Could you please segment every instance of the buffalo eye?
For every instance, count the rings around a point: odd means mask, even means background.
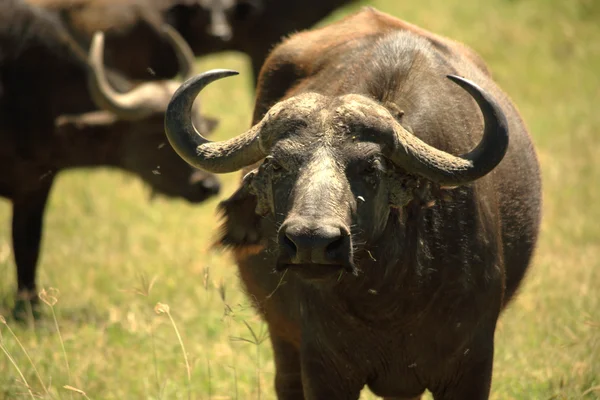
[[[362,173],[365,174],[374,174],[381,171],[382,169],[382,165],[381,160],[377,157],[373,157],[373,158],[367,161],[364,165],[362,169]]]

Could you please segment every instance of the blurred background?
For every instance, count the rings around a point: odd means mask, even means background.
[[[248,1],[221,14],[206,12],[209,1],[182,0],[178,5],[156,0],[161,6],[148,17],[142,7],[138,14],[151,21],[163,17],[180,31],[198,57],[197,69],[226,68],[238,70],[241,75],[212,85],[201,96],[203,113],[220,121],[212,137],[226,139],[247,129],[251,120],[256,65],[280,34],[337,20],[365,4],[466,44],[482,55],[497,82],[515,101],[532,133],[542,167],[544,191],[543,226],[536,257],[518,297],[502,315],[497,331],[492,399],[600,399],[600,162],[600,3],[596,0],[425,0],[415,1],[382,0],[358,1],[345,5],[335,1],[331,15],[325,8],[319,16],[300,16],[310,6],[294,0]],[[198,204],[154,194],[138,177],[111,168],[67,170],[57,176],[48,206],[38,276],[38,289],[44,288],[58,300],[40,304],[41,318],[24,324],[0,323],[0,399],[30,398],[23,378],[40,398],[77,398],[85,395],[64,385],[83,391],[90,399],[165,399],[190,398],[229,399],[273,399],[274,366],[265,328],[240,289],[233,260],[225,253],[210,249],[219,227],[215,206],[234,191],[239,174],[222,175],[220,194]],[[59,0],[23,0],[72,22],[85,17],[98,29],[107,29],[107,63],[137,79],[152,79],[177,73],[168,65],[162,70],[132,65],[131,57],[119,53],[119,38],[128,34],[128,29],[112,29],[97,10],[84,17],[88,0],[72,1],[77,11],[70,15]],[[0,315],[8,318],[15,303],[16,279],[11,247],[11,202],[0,199]],[[84,49],[88,45],[90,34],[73,22],[69,29]],[[125,7],[128,0],[122,0],[111,7]],[[362,399],[375,398],[365,389]],[[117,25],[119,19],[113,15],[108,21]],[[108,8],[111,1],[96,1]],[[143,49],[142,33],[137,48]],[[188,370],[181,346],[187,353]]]

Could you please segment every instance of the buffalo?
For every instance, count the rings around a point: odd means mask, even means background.
[[[260,73],[252,127],[247,132],[224,142],[212,142],[198,134],[189,117],[193,100],[207,84],[236,72],[215,69],[187,80],[174,95],[165,114],[165,131],[173,148],[191,165],[217,174],[245,169],[239,189],[220,205],[224,218],[220,244],[232,248],[244,287],[268,325],[276,366],[275,389],[279,399],[357,399],[365,384],[377,395],[391,399],[418,399],[426,389],[437,399],[488,399],[492,375],[495,327],[500,314],[515,294],[530,263],[540,226],[541,180],[537,158],[528,131],[514,104],[492,79],[483,60],[470,48],[373,9],[366,9],[325,27],[292,35],[271,52]]]
[[[223,51],[239,51],[249,56],[255,80],[269,50],[285,36],[296,31],[309,28],[339,7],[356,2],[356,0],[103,0],[29,0],[58,16],[73,38],[83,47],[88,47],[94,33],[99,30],[107,32],[106,38],[107,44],[106,65],[120,71],[131,78],[145,80],[171,78],[177,73],[177,65],[172,48],[160,37],[161,26],[166,23],[174,27],[186,40],[197,57]]]
[[[12,240],[17,273],[18,290],[16,311],[21,310],[28,300],[35,300],[37,291],[35,278],[41,238],[44,211],[56,174],[65,169],[102,166],[119,168],[139,176],[150,185],[153,191],[172,197],[181,197],[196,204],[218,193],[220,188],[219,181],[214,175],[188,167],[166,143],[163,126],[164,113],[169,100],[180,82],[168,80],[138,83],[132,81],[119,71],[103,67],[104,35],[97,31],[88,54],[70,34],[57,14],[18,0],[0,1],[0,171],[0,195],[12,201]],[[175,50],[183,77],[193,76],[194,59],[190,49],[173,28],[163,27],[163,40]],[[201,117],[196,107],[193,116],[206,134],[212,129],[215,122]]]
[[[60,23],[71,39],[81,48],[89,48],[96,32],[100,31],[105,32],[106,48],[105,64],[130,79],[147,81],[173,78],[180,70],[174,47],[163,37],[162,28],[167,23],[177,30],[180,28],[167,21],[169,10],[181,4],[191,11],[199,0],[29,0],[29,2],[37,5],[38,9]],[[185,38],[188,40],[201,42],[202,38]]]
[[[189,43],[196,55],[202,55],[223,51],[239,51],[249,56],[255,84],[262,65],[270,51],[282,38],[297,31],[308,29],[338,8],[356,2],[356,0],[196,0],[171,7],[167,12],[166,21],[178,29]]]

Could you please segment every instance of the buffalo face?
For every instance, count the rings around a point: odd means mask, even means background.
[[[245,22],[258,14],[262,8],[262,0],[200,0],[201,6],[209,16],[209,23],[207,29],[208,34],[225,42],[231,40],[234,34],[232,25]]]
[[[120,136],[118,165],[139,176],[152,187],[152,193],[158,193],[173,197],[182,197],[191,202],[201,202],[219,192],[220,188],[219,180],[212,174],[189,166],[180,159],[170,146],[166,145],[163,129],[163,113],[170,98],[180,84],[177,80],[143,82],[127,92],[119,92],[112,87],[105,73],[103,64],[104,36],[102,32],[98,32],[94,35],[88,58],[88,86],[92,97],[99,108],[109,112],[118,119],[107,118],[106,124],[91,124],[91,129],[106,130],[110,127]],[[193,76],[195,59],[189,46],[173,27],[165,25],[163,31],[165,38],[172,46],[177,56],[181,74],[185,79]],[[200,131],[206,134],[210,133],[216,125],[216,121],[201,115],[200,110],[197,104],[191,117]],[[85,116],[79,119],[79,125],[86,120]]]
[[[170,143],[180,156],[192,165],[213,172],[230,172],[261,162],[260,166],[247,175],[243,183],[246,192],[256,197],[256,213],[269,218],[278,229],[266,240],[277,244],[277,269],[290,269],[309,279],[335,276],[344,271],[356,274],[355,259],[369,245],[375,244],[384,231],[391,209],[404,207],[412,198],[415,178],[439,185],[455,186],[472,182],[493,170],[503,158],[508,144],[506,117],[494,99],[472,82],[453,76],[449,78],[469,93],[477,103],[483,115],[485,125],[482,140],[474,150],[460,157],[444,152],[425,143],[403,127],[399,120],[401,113],[364,96],[356,94],[330,97],[314,93],[304,93],[284,100],[271,107],[262,120],[245,133],[223,142],[210,142],[197,132],[190,121],[194,97],[210,82],[236,73],[228,70],[214,70],[188,80],[174,95],[166,113],[165,128]]]
[[[104,110],[81,114],[60,116],[55,122],[55,136],[60,139],[61,159],[65,160],[65,167],[96,165],[100,159],[102,164],[121,168],[142,178],[151,188],[153,194],[160,194],[170,197],[179,197],[193,203],[201,202],[217,194],[220,189],[219,179],[211,173],[191,167],[180,158],[167,143],[164,134],[162,113],[155,114],[139,120],[133,121],[121,119],[112,113]],[[72,150],[87,147],[85,152]]]
[[[384,155],[380,144],[360,141],[366,127],[360,125],[361,115],[353,115],[354,110],[347,98],[333,99],[314,94],[297,97],[281,111],[271,116],[268,123],[274,129],[286,132],[273,144],[270,154],[252,175],[251,190],[257,198],[259,212],[268,214],[279,228],[276,237],[278,252],[277,266],[279,270],[289,269],[311,279],[338,276],[343,271],[356,274],[355,256],[363,251],[363,244],[376,242],[384,230],[391,206],[399,207],[398,199],[409,200],[409,194],[398,196],[397,183],[403,178]],[[355,96],[362,106],[377,107],[373,102]],[[382,127],[372,126],[367,129],[379,129]]]
[[[264,10],[264,0],[197,0],[194,6],[182,5],[173,7],[169,12],[168,19],[183,32],[186,38],[202,38],[202,40],[190,40],[195,53],[205,53],[207,49],[218,50],[224,50],[230,48],[232,42],[240,40],[240,32],[244,32],[255,22]]]
[[[185,163],[181,159],[166,142],[162,125],[162,114],[132,124],[124,120],[117,123],[121,126],[134,125],[129,131],[124,137],[124,141],[121,148],[121,159],[122,167],[143,179],[150,187],[153,194],[159,194],[174,198],[180,197],[192,203],[199,203],[219,193],[220,189],[219,179],[214,175],[208,172],[194,168]]]

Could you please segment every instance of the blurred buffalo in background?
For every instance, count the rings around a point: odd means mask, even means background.
[[[167,23],[177,29],[188,43],[196,56],[200,56],[223,51],[240,51],[250,56],[255,80],[270,49],[284,37],[296,31],[309,28],[343,5],[357,2],[357,0],[61,0],[28,0],[30,4],[35,4],[59,17],[72,36],[83,47],[88,47],[95,31],[105,31],[107,44],[106,64],[135,79],[162,79],[172,77],[177,74],[178,68],[173,50],[162,38],[160,32],[162,24]]]
[[[115,167],[137,175],[150,185],[153,191],[172,197],[182,197],[191,202],[200,202],[219,192],[219,181],[211,174],[193,169],[180,159],[166,143],[163,127],[164,109],[179,82],[171,80],[148,82],[131,81],[130,77],[141,76],[134,63],[112,63],[124,69],[109,68],[104,72],[103,61],[104,35],[98,31],[94,36],[90,52],[74,39],[59,12],[44,8],[17,0],[3,0],[0,4],[0,170],[0,195],[13,201],[12,233],[14,256],[17,267],[18,299],[16,311],[28,301],[36,298],[36,268],[40,247],[44,209],[56,174],[63,169],[102,166]],[[164,61],[187,77],[193,74],[193,53],[173,28],[156,26],[157,49],[165,48]],[[214,121],[201,118],[196,107],[195,120],[206,134],[214,127]],[[90,26],[94,29],[106,28],[119,22],[117,17],[109,17],[111,24],[104,24],[98,15]],[[132,39],[130,50],[131,60],[144,59],[136,53],[140,50]],[[72,2],[76,11],[78,3]]]
[[[189,0],[187,5],[182,4],[172,7],[167,14],[168,22],[178,29],[189,43],[196,55],[202,55],[220,51],[230,50],[242,52],[250,56],[255,83],[261,67],[269,52],[283,37],[300,30],[308,29],[341,6],[357,2],[357,0],[194,0]]]

